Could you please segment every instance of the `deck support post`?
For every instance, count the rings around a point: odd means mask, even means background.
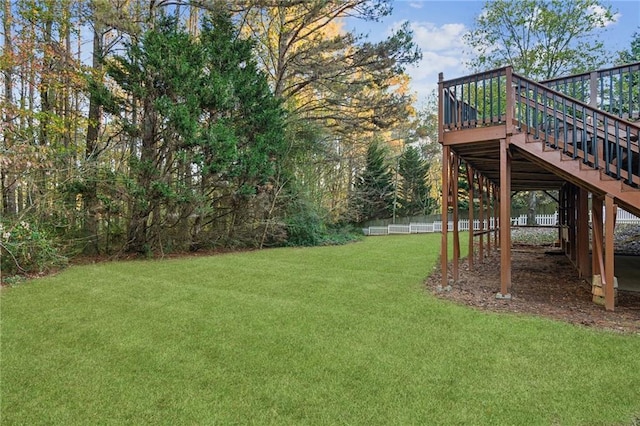
[[[442,219],[441,242],[441,271],[442,275],[441,290],[446,289],[449,284],[448,281],[448,221],[449,195],[449,176],[450,154],[450,147],[446,145],[443,145],[442,172]]]
[[[488,178],[485,181],[486,185],[487,203],[486,219],[487,221],[487,247],[486,245],[487,256],[490,256],[491,252],[491,214],[493,202],[492,201],[491,183]]]
[[[615,223],[616,206],[613,201],[613,196],[608,194],[605,196],[596,196],[594,193],[592,201],[593,249],[592,262],[593,275],[592,282],[593,303],[604,304],[606,310],[614,310],[615,302],[615,282],[614,269],[613,234]],[[603,202],[605,206],[604,231],[603,233]]]
[[[511,200],[510,196],[511,188],[511,158],[509,150],[509,139],[500,139],[500,230],[500,257],[501,283],[500,292],[495,296],[498,298],[510,298],[511,278],[511,225],[510,221],[511,213]]]
[[[469,271],[473,271],[474,265],[474,205],[474,172],[472,166],[466,163],[467,175],[467,180],[469,184],[468,196],[469,200],[468,211],[469,226],[468,245],[468,265]]]
[[[603,198],[594,194],[592,198],[592,242],[593,246],[592,255],[592,269],[593,275],[602,275],[604,271],[603,250],[603,224],[602,218]]]
[[[457,283],[459,279],[459,268],[460,250],[459,227],[458,189],[458,182],[460,161],[458,155],[454,152],[452,156],[452,164],[451,169],[452,181],[451,186],[453,214],[453,257],[452,274],[454,283]]]
[[[605,289],[605,309],[613,312],[615,304],[615,293],[614,262],[614,232],[617,208],[616,204],[614,202],[613,196],[607,194],[605,198],[605,248],[604,252],[605,260],[605,270],[603,275],[605,279],[604,285]]]
[[[479,218],[479,227],[478,248],[478,252],[479,260],[482,264],[484,261],[484,233],[485,229],[484,224],[484,178],[482,175],[478,175],[478,187],[479,209],[478,220]]]
[[[576,186],[571,183],[568,187],[568,254],[567,252],[569,258],[574,265],[576,264],[576,243],[577,239],[576,232],[576,211],[577,207],[576,198]]]
[[[559,194],[559,201],[558,205],[559,215],[558,238],[560,245],[561,250],[565,253],[567,252],[565,236],[566,222],[566,195],[567,183],[560,188]]]
[[[500,205],[498,201],[498,188],[495,184],[490,188],[493,192],[493,246],[494,250],[498,251],[498,230],[501,228],[498,226],[500,214]]]
[[[578,192],[577,207],[577,239],[576,243],[577,255],[577,266],[580,278],[587,278],[591,273],[589,262],[589,240],[588,195],[588,191],[582,188],[580,188]]]

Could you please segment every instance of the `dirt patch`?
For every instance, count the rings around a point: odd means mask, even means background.
[[[566,256],[554,248],[534,246],[516,245],[512,250],[512,277],[511,300],[498,300],[494,297],[500,290],[500,252],[492,252],[481,262],[476,258],[473,271],[469,271],[467,259],[460,261],[460,278],[457,283],[453,283],[451,291],[438,291],[442,275],[439,269],[430,276],[426,283],[427,287],[439,298],[451,300],[462,304],[489,311],[523,313],[538,315],[574,324],[629,333],[640,333],[640,293],[629,292],[618,290],[618,303],[614,312],[605,311],[603,307],[592,303],[591,284],[578,278],[575,269]]]

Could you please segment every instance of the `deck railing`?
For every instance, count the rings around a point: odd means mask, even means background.
[[[588,104],[591,106],[618,116],[624,119],[634,121],[640,119],[640,62],[614,67],[592,72],[573,75],[541,82],[541,84]]]
[[[635,186],[640,185],[640,151],[638,145],[638,135],[640,127],[606,111],[602,111],[529,79],[513,74],[513,87],[515,94],[515,118],[519,128],[536,138],[543,139],[549,146],[560,150],[575,159],[579,158],[584,163]]]
[[[579,97],[583,96],[577,92],[581,76],[575,76],[542,84],[512,73],[510,66],[455,79],[440,82],[440,98],[443,125],[441,131],[450,131],[504,124],[508,127],[507,133],[518,130],[544,140],[550,146],[592,167],[633,186],[640,187],[640,149],[638,145],[639,125],[625,120],[610,112],[593,107],[580,100],[548,87],[569,88]],[[635,116],[640,115],[640,100],[636,95],[640,90],[640,63],[587,74],[598,76],[599,85],[609,84],[607,103],[600,103],[610,109],[625,110]],[[624,99],[613,104],[610,99]],[[611,89],[615,87],[622,88],[616,92]],[[595,86],[593,78],[588,84]]]
[[[443,112],[445,129],[450,130],[476,127],[480,125],[488,125],[501,123],[505,121],[507,108],[506,95],[506,68],[502,68],[452,80],[446,82],[443,92]]]

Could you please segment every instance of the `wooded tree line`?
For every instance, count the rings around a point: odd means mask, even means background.
[[[127,252],[152,254],[215,247],[259,247],[292,244],[318,244],[345,237],[341,227],[376,218],[430,213],[437,205],[439,175],[440,156],[437,144],[437,112],[433,102],[422,111],[414,111],[405,68],[421,59],[407,23],[379,43],[344,28],[344,18],[375,20],[390,14],[392,0],[2,0],[0,169],[2,273],[34,271],[77,254],[115,255]],[[533,78],[549,78],[606,64],[608,58],[597,32],[614,21],[614,11],[597,0],[519,0],[518,7],[503,1],[487,2],[464,41],[473,53],[467,67],[479,71],[505,65]],[[638,60],[637,33],[629,51],[618,52],[618,62]],[[418,149],[411,143],[419,139],[432,142]]]
[[[378,43],[342,28],[345,16],[374,20],[390,13],[390,0],[290,1],[254,0],[224,2],[211,0],[2,0],[3,49],[0,58],[3,86],[0,158],[2,200],[3,270],[13,272],[38,268],[44,261],[37,256],[115,254],[127,252],[158,254],[170,251],[217,247],[259,247],[288,244],[318,244],[330,236],[332,228],[372,217],[372,212],[352,208],[367,203],[368,191],[362,184],[367,162],[367,148],[375,139],[388,150],[387,159],[398,159],[406,142],[418,137],[405,68],[421,57],[406,25]],[[424,193],[425,162],[412,157],[413,171],[395,173],[407,181],[400,187],[395,176],[386,192],[407,200],[402,208],[431,209]],[[421,184],[415,183],[415,173],[422,176]],[[376,214],[390,214],[388,207]]]

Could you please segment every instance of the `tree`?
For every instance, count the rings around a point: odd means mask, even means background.
[[[355,192],[355,207],[358,212],[358,222],[374,219],[386,218],[390,216],[393,203],[393,189],[392,176],[386,158],[387,149],[379,140],[375,140],[369,144],[367,151],[366,164],[364,169],[358,177]]]
[[[244,25],[244,31],[257,41],[257,53],[262,67],[267,73],[276,96],[284,100],[291,112],[290,119],[304,118],[325,121],[325,125],[348,125],[368,129],[386,128],[401,118],[411,100],[409,96],[389,90],[396,76],[403,73],[405,66],[416,62],[421,56],[406,23],[383,41],[375,43],[366,42],[364,36],[343,30],[341,20],[346,17],[356,17],[367,20],[376,20],[390,13],[391,7],[389,0],[363,0],[329,1],[323,0],[266,2],[262,0],[248,2],[241,19]],[[371,102],[373,96],[377,102]]]
[[[614,105],[622,105],[622,110],[617,112],[624,115],[627,119],[637,121],[640,113],[640,77],[636,74],[629,74],[622,77],[622,90],[619,92],[615,91],[610,94],[610,101]],[[629,50],[619,51],[616,63],[620,65],[635,63],[640,61],[640,32],[636,32],[633,36]],[[612,110],[620,110],[620,108],[612,108]],[[629,95],[624,97],[623,93]],[[619,100],[620,95],[623,99]],[[615,99],[617,94],[619,98]]]
[[[512,64],[514,71],[533,79],[540,80],[550,79],[562,75],[583,72],[597,68],[606,62],[604,45],[599,36],[601,31],[614,20],[611,6],[604,5],[598,0],[521,0],[514,2],[505,0],[487,1],[482,12],[475,19],[474,26],[470,32],[465,35],[465,42],[471,51],[477,53],[467,64],[476,70],[485,70]]]
[[[422,159],[419,151],[416,147],[408,146],[399,159],[398,166],[398,173],[399,177],[398,188],[398,200],[400,207],[399,214],[406,216],[410,216],[428,214],[432,211],[435,203],[430,196],[430,186],[425,182],[430,168],[429,163]]]
[[[408,78],[404,73],[404,68],[421,57],[406,23],[380,42],[369,42],[366,37],[344,29],[344,19],[348,17],[366,20],[378,20],[391,12],[391,0],[288,0],[284,1],[262,0],[235,1],[243,32],[256,41],[256,52],[260,66],[266,73],[276,96],[282,99],[288,110],[287,119],[289,148],[293,158],[301,161],[287,161],[290,175],[306,175],[297,187],[304,193],[313,194],[320,210],[328,210],[335,221],[344,220],[349,214],[349,196],[354,188],[354,172],[363,164],[366,147],[362,141],[371,139],[374,132],[377,136],[395,133],[412,114],[411,105],[413,99],[406,89]],[[309,132],[299,132],[301,128],[314,130],[313,138],[305,139]],[[395,139],[405,139],[394,134]]]
[[[129,44],[124,56],[116,57],[108,65],[108,74],[120,86],[120,101],[125,112],[135,107],[131,102],[140,102],[142,119],[135,124],[124,113],[119,117],[124,131],[140,135],[141,145],[136,148],[130,161],[134,176],[130,192],[133,201],[128,233],[127,249],[131,251],[157,251],[163,248],[164,230],[196,216],[191,234],[178,236],[182,245],[190,240],[193,247],[202,241],[219,239],[226,232],[228,237],[241,226],[253,227],[262,207],[250,202],[254,196],[270,191],[270,180],[275,172],[274,164],[281,158],[283,151],[283,112],[278,101],[271,93],[264,75],[258,69],[252,54],[252,42],[239,38],[228,14],[219,9],[203,26],[198,38],[194,38],[172,18],[162,17],[140,39]],[[218,236],[200,234],[214,228]]]
[[[618,52],[618,57],[616,61],[618,65],[630,64],[631,63],[640,62],[640,31],[633,34],[632,39],[629,50],[623,50]]]
[[[467,64],[477,71],[481,71],[511,65],[514,71],[535,80],[545,80],[564,75],[584,72],[598,68],[606,62],[604,44],[598,36],[605,27],[615,20],[611,6],[604,5],[598,0],[521,0],[515,1],[497,0],[486,2],[481,13],[475,18],[474,27],[465,36],[465,42],[471,51],[477,53]],[[529,194],[529,222],[534,222],[537,205],[536,194],[533,190]]]

